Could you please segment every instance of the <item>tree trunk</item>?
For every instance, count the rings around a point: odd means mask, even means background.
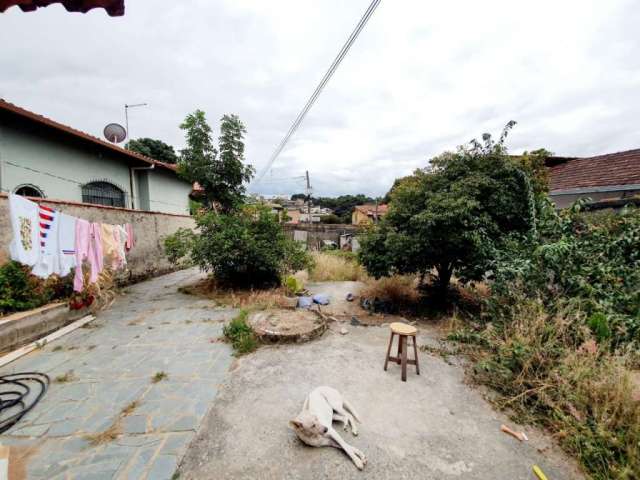
[[[437,282],[438,289],[442,298],[446,298],[448,291],[449,285],[453,271],[452,266],[448,264],[446,265],[440,265],[436,267],[438,274],[438,284]]]

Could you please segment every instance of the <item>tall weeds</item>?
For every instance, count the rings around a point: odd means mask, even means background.
[[[314,266],[310,269],[309,279],[313,281],[354,281],[363,280],[366,276],[363,268],[355,259],[351,259],[345,256],[338,255],[325,252],[312,252]]]

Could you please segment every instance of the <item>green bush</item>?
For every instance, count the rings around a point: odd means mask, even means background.
[[[236,353],[240,355],[252,352],[258,347],[258,341],[252,329],[247,323],[248,311],[243,309],[239,314],[226,325],[223,328],[223,335],[231,342]]]
[[[191,229],[183,228],[179,228],[176,232],[164,238],[164,245],[165,253],[172,264],[179,265],[187,265],[192,263],[191,256],[196,237],[196,234]]]
[[[61,279],[54,277],[44,280],[31,274],[28,267],[24,266],[17,262],[12,261],[0,266],[0,313],[4,314],[12,312],[28,310],[45,304],[56,298],[63,298],[69,296],[71,292],[71,282],[69,277]]]
[[[223,285],[241,287],[262,287],[279,285],[283,274],[307,268],[311,261],[308,254],[294,241],[286,237],[275,215],[262,206],[246,206],[241,210],[223,214],[210,211],[196,217],[200,233],[194,243],[192,258],[203,270],[212,272],[216,280]]]

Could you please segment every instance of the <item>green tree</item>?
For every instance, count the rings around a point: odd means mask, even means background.
[[[254,173],[254,167],[244,164],[244,135],[247,131],[237,115],[224,115],[221,120],[219,143],[219,149],[215,148],[211,128],[207,123],[205,113],[199,109],[188,115],[180,126],[185,132],[187,147],[181,151],[179,165],[179,172],[186,179],[192,182],[197,182],[203,189],[207,205],[211,208],[219,209],[223,212],[232,212],[241,206],[244,200],[245,188],[244,183],[249,181]]]
[[[178,157],[173,147],[158,139],[146,138],[131,139],[125,146],[128,150],[136,152],[161,162],[172,164],[176,164],[178,161]]]
[[[535,209],[531,187],[527,175],[513,163],[506,153],[504,141],[509,130],[514,125],[511,121],[505,128],[498,142],[494,142],[489,134],[484,134],[482,143],[474,140],[469,146],[462,146],[455,152],[448,152],[432,159],[430,167],[420,170],[398,182],[392,190],[389,212],[375,228],[363,239],[360,259],[370,274],[377,277],[395,274],[419,274],[423,277],[436,270],[435,280],[441,294],[445,296],[453,273],[463,282],[480,279],[491,266],[502,241],[510,235],[529,232],[534,224]]]

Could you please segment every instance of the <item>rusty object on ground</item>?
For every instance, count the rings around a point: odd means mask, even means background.
[[[506,433],[512,436],[518,440],[522,442],[523,441],[528,441],[528,439],[527,435],[523,432],[517,432],[511,429],[505,425],[503,423],[500,428],[502,432]]]

